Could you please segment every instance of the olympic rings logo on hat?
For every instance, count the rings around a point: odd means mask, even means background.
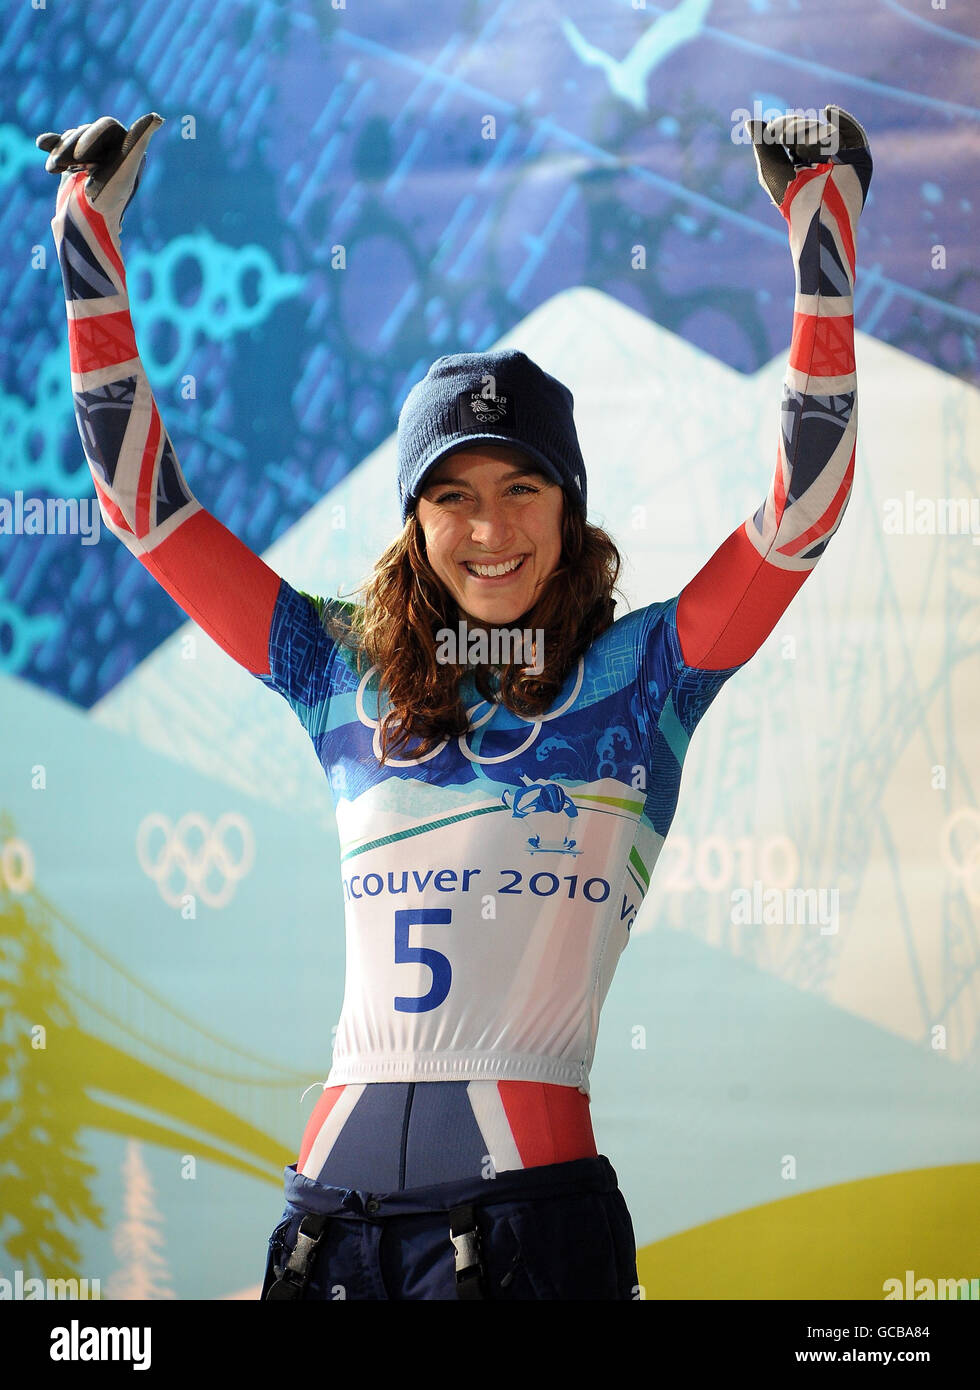
[[[236,812],[223,813],[214,825],[200,812],[187,812],[174,825],[163,813],[153,812],[145,817],[139,827],[136,844],[139,863],[144,872],[155,881],[162,898],[170,906],[179,907],[188,892],[200,898],[208,907],[222,908],[230,902],[237,884],[252,868],[254,861],[254,836],[247,818]],[[231,848],[225,841],[229,830],[232,834]],[[236,854],[234,840],[236,834],[240,842]],[[220,886],[212,886],[215,877],[220,878]]]
[[[566,712],[572,705],[580,692],[584,676],[584,657],[579,657],[576,678],[567,699],[558,707],[545,714],[532,718],[515,714],[515,718],[532,726],[527,738],[511,751],[496,756],[483,756],[470,747],[469,736],[488,724],[501,706],[481,699],[466,710],[468,721],[481,705],[488,705],[487,711],[464,733],[458,736],[457,741],[461,752],[469,761],[485,765],[507,762],[527,751],[535,742],[544,724]],[[379,670],[377,666],[372,666],[361,679],[355,696],[355,707],[359,723],[374,730],[372,747],[375,757],[381,761],[380,721],[367,714],[364,705],[364,697],[370,677]],[[389,758],[386,765],[394,767],[416,766],[436,756],[446,748],[450,740],[446,739],[426,754],[416,758],[397,759]]]
[[[467,403],[475,419],[485,425],[495,423],[504,418],[507,413],[509,399],[505,396],[494,396],[486,397],[479,391],[472,391],[466,397]]]

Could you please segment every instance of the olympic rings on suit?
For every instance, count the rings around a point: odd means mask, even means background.
[[[558,717],[571,707],[580,692],[584,677],[584,658],[580,657],[573,687],[565,701],[557,708],[537,717],[530,718],[515,714],[515,718],[532,726],[525,741],[512,750],[496,756],[484,756],[474,751],[469,744],[467,732],[458,736],[460,751],[471,762],[482,764],[495,764],[509,761],[523,753],[535,742],[544,724]],[[363,676],[358,686],[355,698],[355,707],[359,723],[374,730],[373,749],[376,758],[380,759],[380,721],[368,715],[364,705],[364,696],[371,677],[379,669],[373,665]],[[466,709],[469,720],[481,704],[488,704],[488,710],[471,727],[468,733],[473,733],[492,720],[500,705],[481,701]],[[416,766],[434,757],[448,745],[448,738],[420,758],[388,759],[390,766]]]

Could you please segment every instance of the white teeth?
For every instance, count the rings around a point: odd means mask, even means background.
[[[467,566],[470,571],[481,577],[498,577],[514,570],[523,562],[523,556],[509,562],[495,565],[483,565],[467,562]]]

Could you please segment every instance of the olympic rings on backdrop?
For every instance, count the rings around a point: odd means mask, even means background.
[[[944,864],[955,876],[964,880],[964,890],[970,903],[980,907],[980,814],[975,808],[967,806],[960,808],[947,818],[941,831],[941,847]],[[960,822],[965,822],[972,829],[972,834],[968,831],[964,837],[970,844],[960,857],[952,845],[954,832]]]
[[[190,892],[211,908],[228,906],[237,884],[252,868],[254,861],[254,836],[249,823],[243,815],[233,812],[223,813],[213,827],[203,814],[189,811],[173,825],[165,815],[154,811],[145,817],[139,827],[136,844],[141,869],[155,882],[164,901],[175,908],[181,906],[183,897]],[[224,838],[229,830],[238,834],[241,844],[237,859],[234,853],[234,839],[230,850]],[[221,875],[222,885],[214,891],[208,884],[214,873]],[[175,886],[171,879],[176,873],[184,882]],[[151,841],[158,836],[156,851],[151,848]],[[195,849],[195,832],[201,841]]]
[[[27,893],[33,888],[35,880],[35,867],[34,856],[30,846],[27,842],[18,837],[5,840],[0,847],[0,889],[6,888],[13,894],[21,895]]]

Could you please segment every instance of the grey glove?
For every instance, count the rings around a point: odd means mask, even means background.
[[[61,185],[80,171],[88,171],[83,188],[88,202],[118,227],[139,184],[145,160],[145,151],[155,131],[165,119],[153,111],[138,118],[128,130],[112,117],[104,116],[91,123],[72,128],[62,133],[47,132],[35,137],[37,147],[50,152],[44,166],[48,172],[61,175]]]
[[[789,186],[801,169],[830,162],[851,164],[858,174],[865,202],[872,175],[873,165],[867,133],[855,118],[838,106],[829,105],[824,108],[824,121],[818,121],[790,112],[765,123],[759,120],[745,120],[744,125],[751,137],[758,170],[759,181],[777,207],[781,207]]]

